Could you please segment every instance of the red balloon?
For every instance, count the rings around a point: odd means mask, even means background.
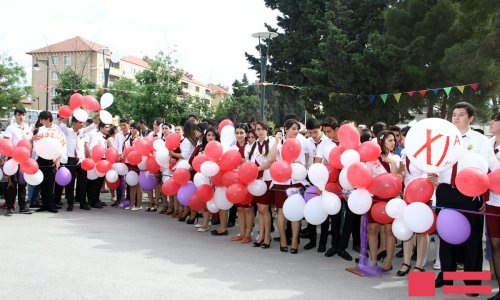
[[[80,93],[76,93],[72,95],[69,100],[70,108],[72,110],[79,108],[83,103],[83,97]]]
[[[430,200],[432,196],[434,191],[434,187],[432,183],[426,178],[418,178],[414,180],[405,188],[404,199],[408,204],[414,202],[419,202],[426,203]]]
[[[335,182],[331,182],[333,183],[327,183],[325,188],[326,190],[326,191],[337,194],[337,196],[342,197],[343,197],[342,193],[343,191],[339,183]]]
[[[206,203],[212,199],[214,195],[214,191],[212,187],[210,185],[206,184],[201,184],[203,185],[198,186],[196,192],[199,198],[200,199]]]
[[[487,175],[482,171],[476,168],[466,168],[462,170],[457,174],[455,182],[458,189],[461,193],[467,196],[472,197],[479,196],[483,194],[488,190],[489,184],[489,179]]]
[[[189,200],[188,204],[191,210],[200,211],[204,209],[206,204],[206,202],[205,202],[199,198],[199,196],[195,193],[189,198],[188,202]]]
[[[142,159],[141,155],[135,150],[133,150],[129,152],[127,156],[128,163],[132,165],[136,165],[140,163],[141,163]]]
[[[283,160],[279,160],[281,161],[276,161],[271,165],[270,170],[270,174],[273,179],[278,182],[282,182],[286,181],[290,179],[292,174],[292,170],[291,165],[287,162]]]
[[[123,162],[124,160],[124,159],[128,157],[128,154],[132,151],[136,149],[132,146],[130,147],[128,147],[123,150],[122,155],[123,160],[122,158]]]
[[[106,179],[106,184],[110,190],[115,190],[119,188],[120,184],[120,180],[118,180],[114,182],[110,182],[107,180]]]
[[[12,154],[12,156],[17,162],[22,163],[27,160],[30,156],[30,152],[27,148],[23,147],[18,147],[16,148],[15,148]]]
[[[302,147],[300,141],[295,138],[290,138],[285,141],[282,147],[281,152],[282,159],[290,163],[294,162],[299,156],[302,150]]]
[[[381,154],[381,150],[380,146],[376,143],[371,141],[366,141],[364,142],[358,146],[357,150],[360,156],[360,160],[365,162],[377,160],[378,158]]]
[[[17,147],[23,147],[29,150],[30,152],[32,149],[32,145],[29,140],[24,139],[20,139],[16,146]]]
[[[254,196],[252,194],[248,193],[247,194],[247,195],[245,199],[240,203],[243,205],[248,205],[253,202]]]
[[[66,119],[72,116],[72,110],[68,105],[64,105],[60,107],[58,111],[58,116],[59,114],[62,118]]]
[[[162,184],[162,193],[167,196],[172,196],[176,195],[179,189],[180,189],[180,185],[178,184],[172,178],[167,180]]]
[[[356,188],[367,188],[370,184],[372,179],[372,175],[370,170],[365,164],[361,162],[357,162],[348,167],[347,173],[347,177],[352,186]]]
[[[222,180],[223,176],[224,175],[222,174],[226,172],[218,172],[217,174],[211,177],[210,176],[210,180],[212,184],[213,185],[217,187],[224,187],[223,181]]]
[[[119,155],[118,151],[114,148],[108,148],[105,152],[105,157],[109,162],[114,163],[118,161]]]
[[[387,224],[391,223],[395,220],[394,219],[388,216],[385,209],[387,204],[387,202],[376,202],[371,208],[370,214],[375,221],[380,224]]]
[[[146,160],[146,165],[147,169],[150,173],[155,174],[159,172],[160,172],[160,166],[156,161],[156,159],[152,156],[148,156]]]
[[[81,165],[82,169],[88,171],[92,170],[95,166],[95,161],[91,158],[86,158],[82,161]]]
[[[233,184],[239,182],[239,177],[237,172],[235,171],[226,171],[222,176],[222,182],[223,186],[228,187]]]
[[[330,165],[327,165],[327,168],[329,172],[329,177],[328,182],[338,182],[341,169],[337,169]]]
[[[437,227],[436,228],[437,224],[436,226],[437,220],[437,214],[433,211],[432,210],[434,217],[434,221],[432,225],[426,232],[422,233],[423,234],[431,234],[435,232]]]
[[[96,169],[99,173],[104,174],[111,169],[112,165],[109,161],[105,160],[99,160],[95,165],[95,166]]]
[[[234,123],[229,119],[225,119],[223,120],[219,123],[218,130],[219,134],[221,133],[223,128],[227,125],[229,125],[234,127]]]
[[[245,162],[239,167],[238,174],[239,181],[245,184],[248,184],[252,182],[257,179],[258,175],[258,168],[256,164],[252,162]]]
[[[100,110],[100,105],[96,98],[94,96],[90,95],[85,95],[87,96],[83,96],[83,101],[82,106],[86,109],[92,111],[96,111]]]
[[[226,192],[226,196],[229,201],[235,204],[242,203],[245,199],[246,198],[248,193],[247,189],[243,184],[239,183],[234,183],[227,188]]]
[[[138,153],[142,156],[146,156],[149,155],[150,151],[150,147],[147,140],[143,138],[140,139],[139,139],[134,143],[134,147]]]
[[[174,150],[179,147],[181,140],[181,138],[179,134],[175,133],[170,133],[166,138],[165,144],[168,150]]]
[[[500,168],[497,168],[492,172],[488,174],[490,184],[489,185],[489,189],[495,193],[500,194]]]
[[[340,146],[335,147],[330,151],[329,158],[329,164],[335,168],[337,169],[341,169],[344,167],[343,166],[340,160],[341,154],[346,150],[344,146],[340,145]]]
[[[11,140],[9,139],[0,139],[0,154],[5,156],[8,157],[12,157],[13,152],[15,148]]]
[[[91,150],[91,156],[94,161],[98,161],[102,159],[103,158],[105,154],[105,150],[103,146],[98,144],[99,145],[95,145]]]
[[[190,179],[191,174],[190,173],[187,169],[181,168],[177,168],[173,173],[172,179],[173,178],[177,184],[182,185],[187,183]]]
[[[193,160],[191,164],[192,168],[197,172],[200,173],[201,171],[201,166],[203,163],[204,162],[208,160],[208,159],[205,154],[198,154]]]
[[[27,174],[31,175],[36,173],[39,169],[38,163],[33,159],[31,158],[29,158],[23,162],[20,166],[22,171],[26,174]]]
[[[222,156],[220,160],[219,166],[221,171],[227,171],[232,170],[238,167],[242,161],[242,157],[239,151],[237,150],[227,150]]]
[[[338,133],[338,138],[341,144],[341,145],[345,147],[345,149],[356,149],[360,142],[360,135],[359,130],[350,124],[344,124],[339,128]]]
[[[402,189],[402,181],[396,175],[385,173],[377,176],[372,179],[371,183],[368,187],[368,191],[373,194],[381,198],[388,199],[396,197],[400,193]]]
[[[223,153],[223,148],[220,142],[216,141],[211,141],[206,145],[205,150],[205,154],[209,160],[216,162],[220,159]]]

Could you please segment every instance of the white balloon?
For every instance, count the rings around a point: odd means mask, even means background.
[[[326,166],[324,164],[320,163],[315,163],[309,167],[308,174],[309,179],[313,185],[314,185],[320,189],[320,190],[324,190],[329,177],[328,170]]]
[[[485,173],[488,173],[489,168],[488,163],[483,157],[483,156],[478,153],[468,153],[458,161],[457,170],[457,174],[461,172],[462,170],[466,168],[473,167],[481,170]]]
[[[210,179],[201,173],[196,173],[193,178],[193,181],[196,187],[200,186],[201,185],[206,184],[210,185]]]
[[[414,202],[409,204],[404,211],[403,218],[404,223],[409,230],[416,233],[422,233],[428,230],[433,225],[434,221],[434,214],[429,206],[421,202]]]
[[[106,174],[106,179],[107,181],[112,183],[117,181],[118,179],[118,174],[116,170],[109,170]]]
[[[98,178],[99,177],[97,172],[94,167],[94,169],[87,171],[87,179],[92,180],[94,180]]]
[[[105,124],[112,124],[113,119],[111,114],[107,111],[103,110],[100,110],[99,113],[99,117],[100,121],[101,121]]]
[[[202,163],[200,167],[201,173],[207,177],[211,177],[215,175],[219,172],[220,168],[219,166],[216,162],[210,161],[206,161]]]
[[[211,200],[206,203],[207,210],[212,213],[216,213],[219,212],[219,209],[215,203],[214,200]]]
[[[136,186],[139,182],[139,176],[136,172],[132,171],[129,171],[126,175],[126,181],[127,185],[132,186]]]
[[[147,170],[146,160],[145,157],[142,157],[142,161],[137,165],[138,168],[143,171],[146,170]]]
[[[351,211],[356,214],[361,215],[365,214],[366,213],[370,210],[372,203],[372,197],[368,190],[364,189],[357,189],[353,191],[352,191],[348,198],[348,206]]]
[[[247,185],[248,192],[254,196],[261,196],[265,194],[268,188],[266,183],[263,180],[257,179],[256,180]]]
[[[312,225],[319,225],[321,224],[327,219],[328,215],[321,207],[321,198],[322,197],[318,196],[311,199],[305,204],[304,211],[304,216],[308,223]]]
[[[119,174],[117,175],[125,176],[127,174],[129,170],[126,164],[118,162],[112,165],[112,169],[116,171]]]
[[[340,160],[344,168],[348,168],[351,165],[357,162],[360,162],[360,156],[358,152],[356,150],[352,149],[348,149],[343,152],[340,157]]]
[[[179,160],[176,166],[176,168],[183,168],[187,170],[191,170],[191,166],[188,161],[183,159],[184,160]]]
[[[397,218],[401,218],[407,206],[406,202],[400,198],[395,198],[390,200],[387,204],[385,209],[388,216],[395,219]]]
[[[327,191],[323,191],[321,197],[321,207],[325,213],[330,214],[328,215],[333,215],[337,214],[341,210],[342,204],[340,198],[335,194]]]
[[[114,98],[114,96],[110,93],[106,93],[102,95],[100,101],[100,105],[102,109],[105,109],[113,104]]]
[[[43,174],[40,169],[36,173],[29,175],[31,174],[24,174],[25,181],[30,185],[35,186],[41,184],[44,178]]]
[[[15,160],[12,158],[5,162],[5,163],[3,167],[3,171],[5,175],[10,176],[14,175],[18,170],[19,168],[19,163]]]
[[[235,133],[235,129],[234,127],[230,125],[226,125],[221,131],[220,141],[223,146],[229,147],[234,144],[236,140]]]
[[[306,203],[303,197],[299,194],[294,194],[286,199],[283,205],[283,213],[286,219],[290,221],[299,221],[303,219],[304,217],[304,208],[306,204]]]
[[[400,240],[402,241],[406,241],[410,239],[413,235],[414,234],[405,224],[402,218],[398,218],[393,221],[392,226],[392,231],[395,237]]]
[[[167,154],[168,154],[168,150],[166,148],[165,141],[163,141],[163,140],[159,138],[159,139],[154,140],[153,145],[154,150],[157,151],[161,149],[163,149],[167,150]]]
[[[66,140],[64,136],[61,132],[54,128],[48,128],[43,131],[38,133],[34,142],[33,146],[36,153],[41,157],[48,160],[53,160],[60,157],[65,149]]]
[[[73,111],[73,115],[78,121],[82,122],[86,122],[86,121],[88,118],[88,114],[84,109],[78,108],[74,110]]]
[[[213,200],[218,208],[222,210],[229,210],[233,205],[233,203],[229,202],[226,196],[226,190],[228,190],[224,187],[217,187],[215,190]]]
[[[347,172],[348,168],[343,168],[340,173],[339,176],[339,183],[344,190],[350,191],[354,190],[354,188],[350,183],[347,177]]]
[[[98,172],[96,168],[95,171],[95,172],[97,176],[97,177],[101,178],[99,177],[103,177],[106,175],[104,173],[100,173],[99,170]]]
[[[446,120],[438,118],[428,118],[418,122],[410,128],[405,139],[405,149],[407,156],[414,165],[421,170],[427,173],[439,173],[451,167],[458,159],[461,155],[463,150],[462,143],[463,145],[462,136],[456,126]]]
[[[169,158],[169,153],[168,149],[164,148],[159,148],[161,149],[157,149],[155,153],[155,159],[158,164],[163,165],[167,165],[168,167],[170,156]]]
[[[306,178],[307,176],[307,169],[302,164],[298,163],[293,163],[291,164],[292,172],[292,176],[291,174],[292,179],[297,180],[302,180]]]

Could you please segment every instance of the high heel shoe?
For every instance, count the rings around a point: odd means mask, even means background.
[[[288,247],[286,246],[284,247],[280,246],[280,251],[283,252],[288,252]]]
[[[383,262],[387,256],[387,254],[386,250],[384,250],[380,252],[377,256],[377,261],[379,261]]]
[[[192,225],[193,223],[194,225],[195,219],[197,223],[198,221],[198,216],[195,216],[195,217],[191,219],[190,217],[187,221],[186,219],[186,223]]]
[[[271,240],[270,242],[266,244],[267,243],[262,243],[261,248],[266,249],[270,248]]]
[[[185,222],[188,216],[188,214],[185,215],[178,218],[179,223],[180,222]]]
[[[253,247],[261,247],[261,246],[263,242],[264,241],[258,242],[256,241],[253,243]]]
[[[291,248],[290,251],[291,254],[297,254],[298,252],[298,248]]]
[[[404,263],[403,263],[401,269],[395,274],[399,277],[402,277],[406,276],[409,272],[411,268],[411,265]],[[406,267],[406,270],[404,271],[402,271],[400,270],[404,267]]]

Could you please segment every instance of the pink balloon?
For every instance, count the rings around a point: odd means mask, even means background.
[[[372,161],[376,160],[381,154],[381,150],[380,146],[376,143],[371,141],[366,141],[364,142],[358,146],[357,150],[360,155],[361,161],[366,161],[364,162]]]
[[[293,162],[298,158],[300,154],[302,149],[300,141],[299,141],[295,138],[290,138],[292,139],[287,139],[284,143],[281,150],[281,155],[283,159],[289,163]]]
[[[339,128],[338,133],[338,138],[341,144],[342,145],[347,149],[354,149],[359,145],[360,141],[360,134],[357,128],[354,127],[350,124],[344,124]]]

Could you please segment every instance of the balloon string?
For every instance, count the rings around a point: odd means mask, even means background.
[[[446,209],[453,210],[465,213],[475,214],[480,215],[485,215],[489,216],[500,217],[500,214],[491,213],[478,211],[469,210],[453,208],[448,207],[436,206],[428,205],[432,208],[437,209]]]

